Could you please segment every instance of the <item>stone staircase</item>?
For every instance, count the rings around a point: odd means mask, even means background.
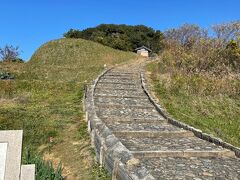
[[[139,68],[123,68],[114,68],[101,76],[96,85],[94,93],[94,104],[97,117],[102,120],[105,124],[127,149],[133,154],[136,159],[139,159],[139,165],[145,167],[155,179],[224,179],[231,179],[235,180],[240,179],[240,159],[236,157],[234,152],[199,138],[195,136],[193,132],[185,130],[171,124],[163,117],[160,114],[149,100],[142,87]]]

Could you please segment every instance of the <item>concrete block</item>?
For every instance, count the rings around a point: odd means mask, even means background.
[[[0,180],[3,180],[5,175],[6,160],[7,152],[8,143],[0,143]]]
[[[35,165],[22,165],[21,168],[21,173],[20,180],[35,180]]]
[[[0,131],[0,143],[7,143],[8,145],[6,155],[5,163],[4,179],[7,180],[18,180],[20,175],[21,163],[22,145],[23,130],[10,130],[8,131]]]

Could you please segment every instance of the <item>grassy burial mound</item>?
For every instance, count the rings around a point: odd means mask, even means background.
[[[82,82],[86,80],[90,80],[100,73],[103,69],[104,64],[109,65],[113,65],[121,63],[133,58],[136,56],[132,53],[124,52],[115,50],[90,41],[79,39],[61,39],[56,41],[52,41],[42,46],[32,57],[29,63],[29,68],[33,68],[34,75],[37,75],[37,78],[48,79],[48,80],[73,81]]]
[[[9,72],[14,75],[15,80],[0,80],[0,129],[24,129],[24,148],[28,147],[35,151],[43,151],[45,159],[52,160],[55,165],[62,161],[64,167],[63,174],[67,175],[70,174],[75,178],[86,179],[95,179],[99,176],[104,178],[105,174],[94,165],[93,155],[87,130],[83,115],[82,106],[83,89],[84,85],[94,79],[104,68],[104,64],[110,66],[136,59],[136,54],[116,50],[90,41],[79,39],[58,39],[60,40],[51,41],[40,47],[34,54],[29,62],[22,64],[11,64],[0,63],[0,70]]]

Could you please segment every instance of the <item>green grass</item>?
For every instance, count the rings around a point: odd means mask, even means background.
[[[33,154],[29,151],[25,151],[24,154],[23,163],[26,164],[35,164],[37,174],[36,175],[36,179],[41,179],[39,180],[45,179],[62,180],[62,167],[61,162],[55,170],[52,163],[53,162],[45,161],[43,160],[41,156],[42,155],[36,154],[38,155],[31,155]]]
[[[90,139],[87,133],[87,127],[83,117],[82,105],[83,89],[84,85],[90,83],[104,68],[104,64],[110,66],[132,60],[136,58],[135,54],[112,49],[93,42],[79,39],[59,39],[45,44],[36,51],[29,62],[25,63],[0,63],[0,71],[5,71],[9,72],[15,76],[15,80],[0,81],[0,130],[11,129],[24,129],[24,142],[23,146],[35,151],[40,151],[39,147],[45,145],[52,148],[43,148],[43,152],[48,151],[55,154],[56,158],[63,156],[66,150],[60,144],[69,143],[69,151],[74,151],[75,146],[70,143],[72,141],[80,142],[78,154],[74,153],[78,158],[83,160],[89,158],[90,160],[84,164],[77,170],[73,172],[76,176],[80,176],[86,179],[91,179],[92,173],[93,156],[90,151]],[[62,158],[69,167],[77,166],[73,160]],[[51,136],[54,142],[48,142]],[[68,130],[73,127],[73,130]]]
[[[153,86],[153,90],[158,98],[160,102],[173,117],[179,120],[222,139],[236,146],[240,146],[240,96],[239,92],[240,79],[226,76],[222,77],[211,76],[210,74],[185,74],[179,70],[175,69],[171,71],[167,70],[169,67],[165,67],[163,62],[155,62],[148,64],[147,69],[151,74],[150,79]]]

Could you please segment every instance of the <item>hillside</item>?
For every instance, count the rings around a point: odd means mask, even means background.
[[[213,135],[236,146],[240,146],[240,67],[240,40],[239,42],[240,24],[239,20],[230,22],[212,25],[210,29],[205,29],[197,25],[191,24],[185,24],[177,28],[169,29],[164,32],[164,50],[159,54],[158,61],[149,64],[148,69],[154,92],[168,112],[176,118],[205,132]]]
[[[89,179],[96,179],[105,177],[107,175],[95,164],[85,121],[83,115],[82,108],[83,86],[95,78],[104,68],[104,64],[110,66],[121,63],[124,63],[137,57],[134,53],[130,53],[116,50],[93,42],[80,39],[58,39],[60,40],[51,41],[40,47],[34,54],[29,62],[20,65],[16,64],[10,64],[0,63],[0,70],[5,70],[10,72],[16,76],[15,80],[9,81],[0,81],[0,99],[1,103],[0,110],[0,129],[24,129],[24,148],[29,147],[35,152],[43,152],[46,160],[52,160],[56,166],[61,160],[64,167],[64,175],[70,175],[74,178]]]
[[[33,55],[29,63],[27,67],[35,69],[30,71],[36,73],[35,70],[39,71],[39,68],[41,68],[41,73],[37,72],[37,78],[42,78],[50,80],[57,80],[78,81],[87,80],[91,79],[99,73],[103,68],[104,64],[109,65],[113,65],[121,63],[125,61],[130,58],[130,59],[136,56],[132,53],[124,52],[115,50],[111,48],[89,41],[80,39],[59,39],[61,40],[51,41],[39,48]]]
[[[239,86],[240,82],[239,75],[232,73],[228,75],[216,76],[212,72],[196,73],[184,73],[181,68],[175,67],[169,63],[173,60],[164,54],[168,53],[165,51],[159,59],[158,61],[149,63],[147,69],[149,76],[149,80],[152,85],[152,90],[158,98],[160,102],[173,117],[202,131],[206,133],[211,134],[227,142],[239,147],[240,145],[240,102],[239,93],[240,91]]]

